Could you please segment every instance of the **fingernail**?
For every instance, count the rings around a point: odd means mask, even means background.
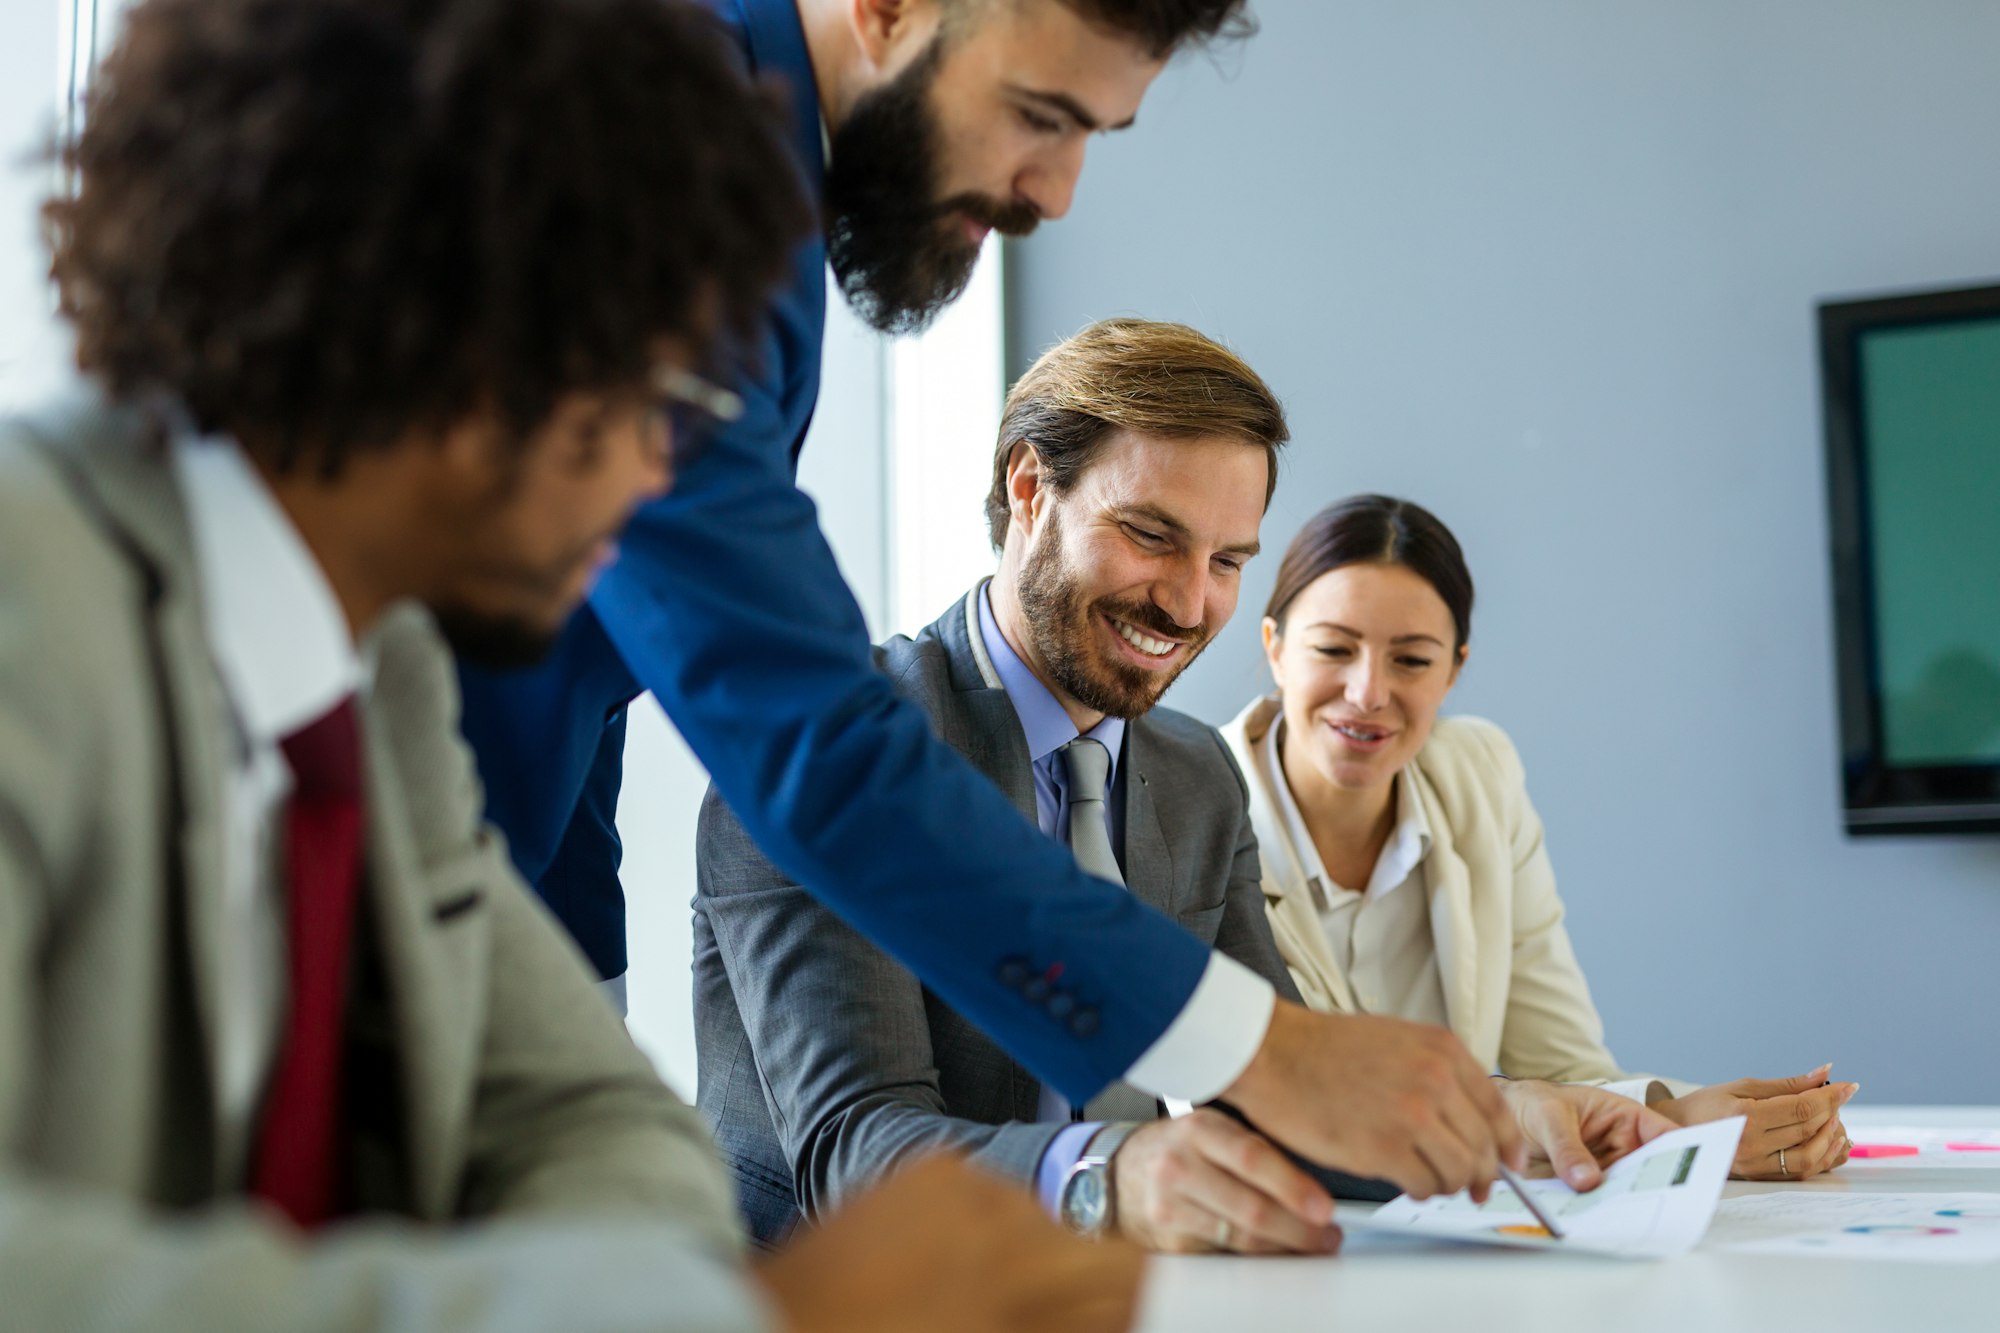
[[[1566,1174],[1566,1178],[1573,1188],[1580,1188],[1591,1178],[1589,1169],[1579,1164],[1570,1168]]]
[[[1861,1086],[1857,1083],[1851,1083],[1847,1085],[1847,1089],[1842,1098],[1843,1104],[1851,1099],[1858,1094]]]

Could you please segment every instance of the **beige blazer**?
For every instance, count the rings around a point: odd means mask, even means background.
[[[665,1089],[594,987],[585,963],[515,874],[499,840],[481,821],[482,795],[456,724],[456,675],[427,615],[412,607],[390,613],[372,638],[377,680],[365,703],[367,879],[351,1016],[351,1196],[367,1216],[308,1246],[223,1173],[248,1155],[214,1111],[222,920],[218,893],[228,721],[203,628],[201,588],[179,491],[144,421],[91,402],[0,428],[0,1325],[9,1328],[289,1329],[762,1328],[765,1317],[739,1275],[731,1191],[698,1118]]]
[[[1603,1041],[1603,1028],[1563,924],[1564,911],[1518,755],[1503,731],[1480,718],[1440,718],[1428,742],[1404,771],[1433,837],[1424,866],[1430,901],[1430,922],[1450,1027],[1480,1064],[1510,1077],[1607,1084],[1636,1080],[1629,1091],[1641,1096],[1652,1076],[1623,1073]],[[1284,777],[1258,746],[1281,712],[1275,697],[1249,704],[1223,731],[1249,785],[1251,815],[1260,848],[1264,899],[1278,945],[1308,1006],[1327,1011],[1356,1012],[1348,981],[1337,966],[1306,884],[1304,865],[1275,799]],[[1678,1096],[1696,1085],[1660,1079]]]

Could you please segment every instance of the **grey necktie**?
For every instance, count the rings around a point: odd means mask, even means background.
[[[1069,813],[1068,840],[1076,860],[1085,872],[1123,886],[1124,880],[1110,840],[1105,801],[1111,760],[1107,748],[1097,739],[1081,736],[1061,747],[1058,752],[1064,762]]]
[[[1069,815],[1068,842],[1079,865],[1084,871],[1123,887],[1125,882],[1112,846],[1106,814],[1106,796],[1110,766],[1109,750],[1098,740],[1080,736],[1058,750],[1064,764]],[[1105,1089],[1084,1108],[1079,1118],[1092,1121],[1149,1121],[1161,1113],[1156,1100],[1120,1081]]]

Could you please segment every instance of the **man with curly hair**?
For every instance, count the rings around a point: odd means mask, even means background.
[[[1176,50],[1245,31],[1244,0],[710,0],[730,24],[748,68],[786,88],[792,157],[823,203],[822,233],[795,249],[790,276],[731,383],[746,410],[707,438],[672,495],[643,507],[621,540],[623,554],[537,671],[500,676],[466,673],[467,727],[489,787],[489,813],[507,833],[518,863],[613,982],[627,967],[615,821],[627,703],[651,690],[708,771],[717,792],[775,867],[915,974],[1073,1105],[1120,1079],[1160,1096],[1200,1102],[1223,1095],[1286,1144],[1324,1163],[1425,1193],[1490,1186],[1501,1158],[1523,1161],[1522,1140],[1488,1079],[1449,1033],[1367,1017],[1317,1014],[1278,999],[1266,980],[1201,943],[1137,897],[1091,877],[1015,812],[998,789],[932,734],[924,714],[873,669],[866,626],[792,474],[818,394],[827,266],[854,308],[885,332],[917,330],[962,290],[988,231],[1019,235],[1068,211],[1090,137],[1130,126],[1150,85]]]
[[[704,18],[651,0],[142,0],[100,78],[83,136],[67,153],[78,191],[48,207],[57,282],[93,392],[0,426],[0,1324],[8,1328],[751,1330],[1121,1329],[1137,1292],[1138,1258],[1064,1235],[1025,1198],[956,1164],[924,1165],[754,1271],[744,1265],[730,1188],[699,1119],[661,1084],[481,818],[479,785],[459,734],[449,642],[469,659],[513,658],[558,632],[637,504],[666,492],[678,463],[672,407],[729,404],[700,374],[713,346],[750,328],[809,215],[770,112]]]

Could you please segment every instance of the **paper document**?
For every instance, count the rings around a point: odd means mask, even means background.
[[[2000,1130],[1967,1128],[1951,1129],[1882,1126],[1866,1126],[1853,1131],[1854,1146],[1850,1155],[1850,1166],[1872,1169],[1927,1168],[1977,1168],[2000,1169]]]
[[[1721,1203],[1704,1248],[1756,1253],[1924,1262],[1985,1263],[2000,1259],[2000,1194],[1885,1194],[1794,1191],[1742,1196]]]
[[[1353,1219],[1356,1228],[1497,1245],[1570,1250],[1630,1257],[1663,1257],[1688,1251],[1702,1238],[1714,1213],[1745,1122],[1742,1116],[1669,1132],[1611,1166],[1598,1189],[1580,1194],[1558,1180],[1530,1180],[1525,1185],[1563,1233],[1563,1239],[1550,1237],[1507,1186],[1497,1185],[1485,1206],[1474,1204],[1465,1192],[1418,1202],[1405,1195],[1385,1204],[1370,1217]]]

